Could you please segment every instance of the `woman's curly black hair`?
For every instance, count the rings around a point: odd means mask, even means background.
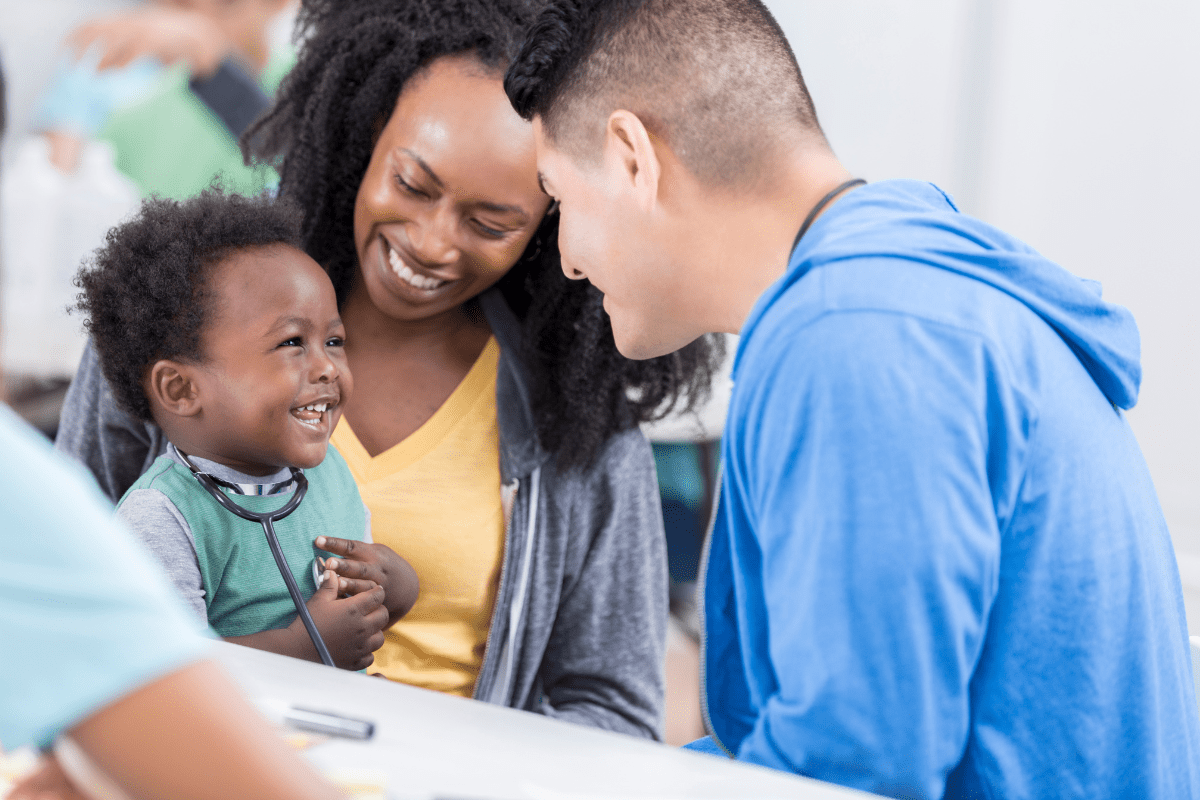
[[[211,188],[186,201],[152,198],[143,202],[139,215],[107,232],[106,242],[79,271],[74,284],[81,289],[75,308],[86,315],[85,326],[92,338],[102,370],[120,406],[139,419],[151,420],[151,409],[142,384],[145,373],[157,360],[170,359],[194,363],[202,361],[201,336],[212,306],[209,278],[215,265],[244,248],[283,244],[300,248],[301,210],[289,202],[273,202],[269,197],[246,197]]]
[[[328,271],[343,303],[358,268],[353,235],[353,207],[378,134],[391,115],[402,88],[411,77],[440,56],[470,54],[500,78],[542,5],[536,0],[304,0],[297,23],[302,44],[297,65],[281,84],[274,107],[242,137],[247,157],[257,156],[275,164],[281,176],[280,194],[304,208],[303,243],[308,253]],[[561,271],[557,243],[557,215],[546,217],[522,257],[497,286],[523,325],[525,353],[521,353],[532,379],[532,401],[540,443],[566,467],[587,464],[611,434],[675,410],[689,410],[707,397],[712,375],[723,353],[720,340],[706,337],[671,355],[645,361],[628,360],[618,353],[600,293],[587,282],[568,280]]]

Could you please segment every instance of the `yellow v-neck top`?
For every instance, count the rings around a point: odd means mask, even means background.
[[[470,697],[482,662],[498,585],[505,533],[499,464],[499,435],[495,400],[499,347],[492,337],[462,382],[430,419],[405,439],[372,459],[343,416],[330,439],[349,467],[370,514],[373,540],[390,547],[410,563],[420,579],[420,596],[411,611],[385,633],[385,642],[368,671],[412,685]]]

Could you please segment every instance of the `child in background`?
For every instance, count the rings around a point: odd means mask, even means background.
[[[310,489],[298,508],[275,526],[288,563],[308,601],[307,606],[338,667],[365,669],[384,640],[383,630],[403,616],[417,599],[417,577],[407,562],[386,546],[370,543],[367,513],[344,460],[326,445],[352,387],[334,290],[323,269],[297,247],[300,213],[289,205],[208,190],[188,201],[148,200],[137,217],[113,229],[92,263],[79,272],[80,302],[103,370],[118,402],[135,416],[158,423],[171,445],[121,499],[117,513],[157,556],[184,597],[220,636],[241,644],[310,660],[318,658],[277,569],[260,526],[221,508],[192,472],[209,473],[234,501],[256,512],[278,509],[296,489],[291,468],[303,469]],[[316,547],[335,557],[323,563]]]

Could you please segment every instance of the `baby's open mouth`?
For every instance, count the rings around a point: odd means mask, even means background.
[[[291,414],[301,422],[312,427],[317,428],[321,427],[327,419],[326,415],[336,406],[336,403],[330,402],[320,402],[292,409]]]

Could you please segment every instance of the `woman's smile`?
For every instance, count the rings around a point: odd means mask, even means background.
[[[436,276],[419,265],[414,265],[413,259],[406,257],[398,247],[394,247],[385,236],[380,235],[379,239],[382,253],[387,266],[396,277],[413,289],[418,291],[427,296],[432,297],[436,294],[438,290],[454,284],[457,280]]]
[[[415,321],[445,317],[457,325],[457,312],[464,304],[496,283],[517,261],[539,225],[550,202],[536,181],[536,158],[528,124],[514,113],[497,78],[484,74],[468,59],[453,57],[433,62],[423,77],[405,88],[381,131],[356,198],[354,224],[360,267],[360,290],[364,290],[377,311],[394,320]]]

